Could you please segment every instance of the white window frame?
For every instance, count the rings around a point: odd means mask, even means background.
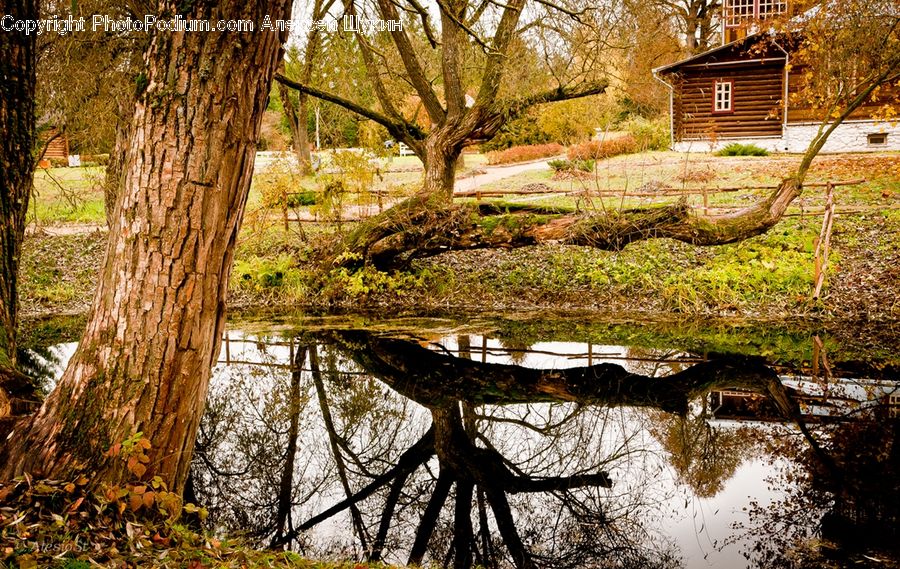
[[[713,91],[712,112],[715,114],[725,114],[734,112],[734,80],[727,79],[723,80],[714,80]]]

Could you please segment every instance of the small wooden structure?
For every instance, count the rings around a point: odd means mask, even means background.
[[[41,136],[42,149],[44,150],[42,158],[40,159],[48,161],[48,166],[50,160],[61,161],[68,164],[68,157],[70,153],[69,143],[65,134],[52,127]]]

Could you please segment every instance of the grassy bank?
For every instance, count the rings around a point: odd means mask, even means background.
[[[415,263],[408,271],[387,273],[368,268],[357,271],[316,267],[310,260],[313,247],[339,234],[337,223],[291,223],[286,230],[273,213],[259,206],[250,207],[239,243],[231,286],[231,304],[238,308],[285,306],[328,308],[511,310],[553,308],[618,312],[790,319],[795,318],[892,320],[900,317],[900,196],[900,154],[824,156],[815,163],[810,181],[867,179],[867,183],[836,189],[837,210],[828,277],[822,298],[812,302],[814,246],[822,225],[823,188],[809,187],[782,221],[766,234],[732,245],[702,248],[662,239],[634,243],[621,252],[601,252],[590,248],[550,245],[512,250],[453,252]],[[600,164],[590,180],[556,180],[550,171],[529,172],[494,183],[512,191],[535,180],[548,185],[596,184],[613,191],[632,191],[640,181],[685,188],[771,185],[795,165],[796,157],[687,157],[670,153],[651,153],[613,158]],[[22,270],[22,302],[25,315],[84,311],[88,307],[105,241],[104,232],[65,231],[66,226],[55,225],[53,233],[36,232],[27,239]],[[765,189],[710,194],[707,207],[741,207],[761,196]],[[586,207],[576,195],[525,196],[509,194],[501,200]],[[616,207],[662,203],[645,197],[618,197]],[[51,210],[52,206],[37,204],[36,211]],[[593,207],[613,207],[608,196],[605,203]],[[344,222],[339,230],[347,231],[353,224]]]

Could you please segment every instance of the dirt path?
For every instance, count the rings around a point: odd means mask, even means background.
[[[31,223],[26,228],[26,234],[30,235],[40,233],[52,236],[83,235],[98,231],[106,231],[106,225],[87,223],[69,223],[53,225],[42,225],[38,226]]]
[[[549,159],[505,166],[486,166],[479,171],[482,173],[476,173],[472,175],[457,179],[455,186],[455,192],[466,192],[475,190],[480,187],[497,181],[531,171],[539,171],[549,169],[548,161],[554,158]]]

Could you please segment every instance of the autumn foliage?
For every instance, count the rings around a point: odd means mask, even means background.
[[[559,155],[563,153],[564,149],[562,145],[555,143],[547,144],[514,146],[505,150],[490,152],[486,154],[488,164],[495,165],[515,163],[541,159]]]
[[[623,136],[604,140],[593,140],[571,146],[568,151],[568,158],[573,161],[580,160],[595,160],[608,158],[619,155],[633,153],[639,151],[639,146],[635,138],[630,135]]]

